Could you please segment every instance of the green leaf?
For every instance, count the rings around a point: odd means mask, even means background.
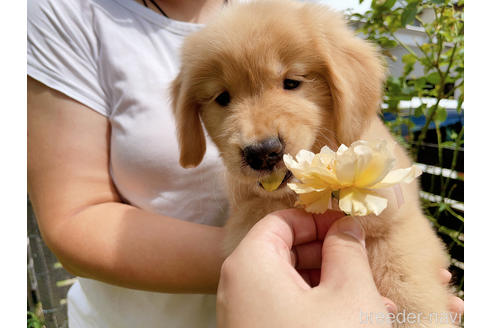
[[[415,93],[415,88],[412,86],[404,86],[401,91],[402,91],[402,97],[403,97],[407,100],[411,100]]]
[[[32,312],[28,311],[27,313],[28,317],[27,322],[27,328],[42,328],[43,326],[43,322]]]
[[[414,112],[414,116],[416,117],[420,117],[420,116],[424,115],[424,110],[426,109],[426,105],[424,104],[420,105],[419,107],[415,108]]]
[[[409,24],[413,22],[417,13],[417,3],[410,3],[404,10],[401,17],[401,25],[404,27]]]
[[[396,0],[373,0],[371,4],[371,7],[377,10],[387,10],[391,9],[396,2]]]
[[[388,9],[388,10],[392,8],[396,2],[396,0],[388,0],[384,3],[383,8]]]
[[[413,70],[414,66],[414,64],[405,64],[404,68],[403,73],[404,76],[408,76]]]
[[[399,79],[392,76],[389,76],[387,80],[386,85],[390,94],[394,96],[395,95],[400,95],[401,91],[401,88]]]
[[[421,45],[420,44],[421,49],[425,52],[429,52],[431,50],[432,46],[433,45],[429,43],[425,43]]]
[[[426,81],[434,85],[438,84],[440,82],[441,78],[438,72],[434,72],[426,76]]]
[[[455,72],[460,73],[464,73],[464,67],[460,66],[459,66],[455,68]]]
[[[414,68],[414,65],[416,61],[416,57],[414,55],[410,54],[406,54],[402,56],[402,62],[405,63],[403,73],[404,76],[406,76],[412,72]]]
[[[399,100],[391,99],[387,101],[388,109],[391,113],[392,112],[396,109],[397,109],[399,102]]]
[[[425,77],[422,77],[415,80],[415,85],[416,89],[422,89],[426,87],[427,83],[427,81]]]
[[[464,101],[464,97],[463,94],[461,94],[458,99],[457,108],[458,113],[462,113],[460,112],[464,109],[462,109],[462,105]]]
[[[441,145],[442,147],[453,148],[457,145],[456,144],[454,141],[444,141],[446,142],[442,142]]]
[[[438,212],[442,212],[447,209],[446,208],[447,205],[443,202],[441,203],[439,203],[439,204]]]
[[[351,16],[351,18],[357,17],[355,18],[361,19],[365,17],[366,16],[361,15],[363,14],[356,13],[352,13]]]
[[[397,46],[397,42],[388,38],[383,36],[375,40],[384,48],[392,48]]]
[[[406,54],[402,56],[402,62],[408,64],[414,64],[416,61],[416,57],[414,55],[410,54]]]
[[[442,107],[438,107],[438,109],[436,111],[434,118],[435,121],[439,122],[443,122],[445,121],[447,117],[447,113],[446,109]]]

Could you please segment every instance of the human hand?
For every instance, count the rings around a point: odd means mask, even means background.
[[[314,216],[299,210],[291,209],[270,214],[256,224],[223,265],[218,289],[217,308],[219,327],[284,327],[362,327],[360,315],[364,312],[387,314],[385,300],[377,291],[368,262],[364,244],[364,233],[359,223],[351,217],[340,218],[345,214],[335,211],[330,211],[320,216]],[[326,234],[324,242],[316,241]],[[301,274],[296,270],[296,264]]]
[[[449,298],[448,306],[448,310],[452,313],[457,314],[458,315],[453,315],[453,318],[461,318],[461,316],[460,315],[464,313],[464,301],[460,298],[456,296],[451,294]],[[445,269],[441,269],[440,272],[440,279],[443,284],[447,285],[451,282],[452,275],[449,271]]]

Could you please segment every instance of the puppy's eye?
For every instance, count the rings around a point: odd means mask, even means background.
[[[286,90],[291,90],[295,89],[299,87],[301,83],[301,81],[289,79],[285,79],[283,82],[283,88]]]
[[[224,91],[215,98],[215,102],[220,105],[220,106],[225,107],[230,103],[230,94],[226,91]]]

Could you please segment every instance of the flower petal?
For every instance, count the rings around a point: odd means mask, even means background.
[[[336,157],[336,153],[333,151],[327,146],[323,146],[319,154],[317,154],[319,159],[324,166],[329,167],[333,167],[333,161],[334,161]]]
[[[335,161],[335,169],[336,175],[340,183],[344,185],[352,185],[354,181],[356,174],[357,164],[357,160],[356,156],[352,150],[348,149],[345,151],[340,152],[340,149],[345,145],[341,145]]]
[[[341,155],[349,149],[345,144],[341,144],[338,149],[336,153],[337,155],[337,156]]]
[[[316,192],[301,194],[299,196],[298,202],[295,204],[303,205],[306,211],[310,213],[321,214],[325,212],[331,208],[332,190],[326,190],[321,192]]]
[[[387,206],[388,202],[386,198],[382,197],[371,191],[355,188],[346,188],[341,190],[340,191],[339,207],[342,211],[349,215],[358,216],[365,216],[373,213],[379,215]]]
[[[300,183],[291,183],[287,185],[299,195],[298,204],[303,205],[308,212],[322,213],[331,206],[331,196],[333,191],[340,191],[339,207],[346,213],[359,216],[373,213],[378,215],[387,207],[388,201],[373,190],[388,187],[401,182],[409,183],[422,172],[415,166],[405,169],[392,170],[395,160],[391,153],[385,140],[370,141],[358,140],[348,147],[342,144],[336,152],[326,146],[321,149],[320,153],[316,154],[302,149],[294,158],[290,155],[284,155],[285,164]]]
[[[300,170],[300,173],[302,173],[303,167],[289,154],[284,154],[283,159],[284,162],[287,167],[292,171],[296,170]]]
[[[302,166],[311,164],[315,156],[315,154],[309,151],[305,150],[300,150],[296,156],[296,159],[298,163]]]
[[[324,188],[315,188],[307,184],[297,183],[288,183],[287,186],[292,190],[298,194],[303,194],[307,193],[324,191],[326,189]]]
[[[375,184],[384,178],[394,165],[395,160],[388,149],[386,140],[369,141],[360,140],[355,142],[348,148],[344,146],[339,148],[335,162],[335,167],[336,175],[342,185],[349,186],[354,186],[360,188],[365,188]]]
[[[285,154],[283,157],[284,162],[286,166],[292,173],[296,178],[302,181],[305,176],[308,175],[308,171],[309,169],[310,163],[306,163],[302,158],[300,162],[296,161],[290,154]]]
[[[415,165],[411,165],[413,166],[407,168],[397,169],[390,171],[382,181],[371,187],[373,189],[390,187],[391,186],[402,182],[409,183],[422,174],[422,170]]]
[[[320,158],[319,154],[314,155],[313,153],[301,150],[296,157],[297,161],[289,154],[284,155],[284,162],[286,166],[298,180],[305,184],[307,184],[316,189],[328,188],[333,189],[335,185],[338,186],[338,182],[334,173],[331,167],[327,167],[327,163],[332,161],[328,158]],[[325,153],[326,156],[331,156],[327,153]]]
[[[394,158],[390,153],[387,147],[386,141],[382,140],[379,141],[369,142],[362,144],[354,143],[354,151],[357,156],[357,170],[354,185],[359,188],[364,188],[372,186],[383,179],[393,167],[395,162]]]

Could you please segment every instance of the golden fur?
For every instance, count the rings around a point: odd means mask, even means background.
[[[275,210],[293,207],[295,195],[285,186],[274,192],[266,192],[257,184],[261,174],[244,164],[240,151],[246,146],[272,136],[281,136],[285,146],[285,153],[295,154],[301,149],[309,149],[317,153],[324,144],[336,149],[341,143],[348,145],[359,139],[385,139],[392,142],[392,137],[377,116],[381,98],[384,70],[374,46],[356,37],[346,26],[341,16],[323,6],[286,1],[262,1],[226,8],[220,18],[186,40],[183,47],[181,70],[173,85],[172,93],[180,150],[180,164],[184,167],[196,167],[207,150],[201,120],[220,152],[227,170],[231,209],[231,216],[227,224],[227,249],[231,250],[260,218]],[[378,217],[358,217],[366,232],[366,244],[371,267],[380,293],[394,301],[401,311],[422,313],[422,327],[438,326],[437,322],[424,321],[429,313],[441,313],[447,311],[448,290],[440,283],[438,269],[448,267],[448,258],[441,243],[420,210],[417,182],[402,186],[405,202],[400,208],[396,207],[392,192],[387,192],[391,205]],[[411,163],[403,149],[396,146],[397,167],[409,167]],[[226,107],[218,105],[214,99],[226,89],[230,93],[231,101]],[[296,90],[284,90],[282,82],[285,78],[303,81]],[[284,166],[281,161],[276,168]]]

